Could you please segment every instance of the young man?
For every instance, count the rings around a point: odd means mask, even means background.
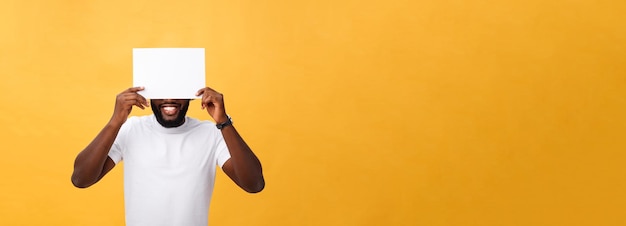
[[[185,116],[191,100],[175,99],[151,99],[149,105],[145,98],[137,93],[144,87],[132,87],[117,95],[114,111],[110,120],[94,139],[75,159],[72,182],[76,187],[85,188],[94,184],[107,174],[119,161],[124,161],[124,183],[126,222],[127,226],[146,225],[208,225],[208,210],[214,183],[216,165],[221,166],[222,170],[239,186],[244,190],[251,193],[261,192],[265,185],[260,162],[233,126],[230,118],[225,111],[223,95],[208,87],[199,90],[196,95],[201,97],[201,105],[216,122],[202,121]],[[142,109],[151,105],[154,115],[128,118],[134,105]]]

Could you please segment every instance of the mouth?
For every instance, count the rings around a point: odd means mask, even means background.
[[[167,103],[166,104],[162,104],[160,107],[161,111],[164,116],[175,116],[177,115],[179,111],[181,106],[179,104]]]

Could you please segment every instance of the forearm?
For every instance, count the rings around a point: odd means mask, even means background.
[[[87,147],[77,155],[74,164],[74,171],[72,175],[72,181],[75,186],[80,187],[87,187],[98,181],[102,172],[110,149],[121,127],[121,123],[117,123],[112,120],[107,124]]]
[[[258,192],[262,190],[265,184],[262,172],[262,167],[260,161],[238,133],[236,129],[232,125],[224,128],[221,131],[231,156],[230,161],[238,184],[248,192]]]

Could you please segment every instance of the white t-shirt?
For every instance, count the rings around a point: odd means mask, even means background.
[[[191,226],[208,224],[208,211],[214,184],[216,165],[222,166],[230,157],[229,153],[221,133],[212,122],[199,120],[187,117],[184,124],[175,128],[165,128],[158,123],[154,115],[148,116],[130,117],[121,128],[108,155],[116,164],[120,161],[124,161],[124,187],[126,226],[151,226],[166,225],[171,226],[178,225]]]

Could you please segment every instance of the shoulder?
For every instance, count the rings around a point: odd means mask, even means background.
[[[219,131],[216,127],[214,122],[207,120],[200,120],[195,118],[187,117],[188,122],[187,122],[190,129],[193,130],[198,130],[214,132]]]
[[[151,115],[149,116],[132,116],[128,118],[124,125],[132,125],[145,124],[151,121]]]
[[[202,120],[190,117],[188,117],[186,118],[188,125],[195,128],[198,127],[204,128],[207,127],[215,127],[215,123],[212,122],[207,120]]]
[[[146,127],[150,125],[151,119],[152,121],[151,116],[130,116],[122,126],[121,131],[128,131],[143,127]]]

